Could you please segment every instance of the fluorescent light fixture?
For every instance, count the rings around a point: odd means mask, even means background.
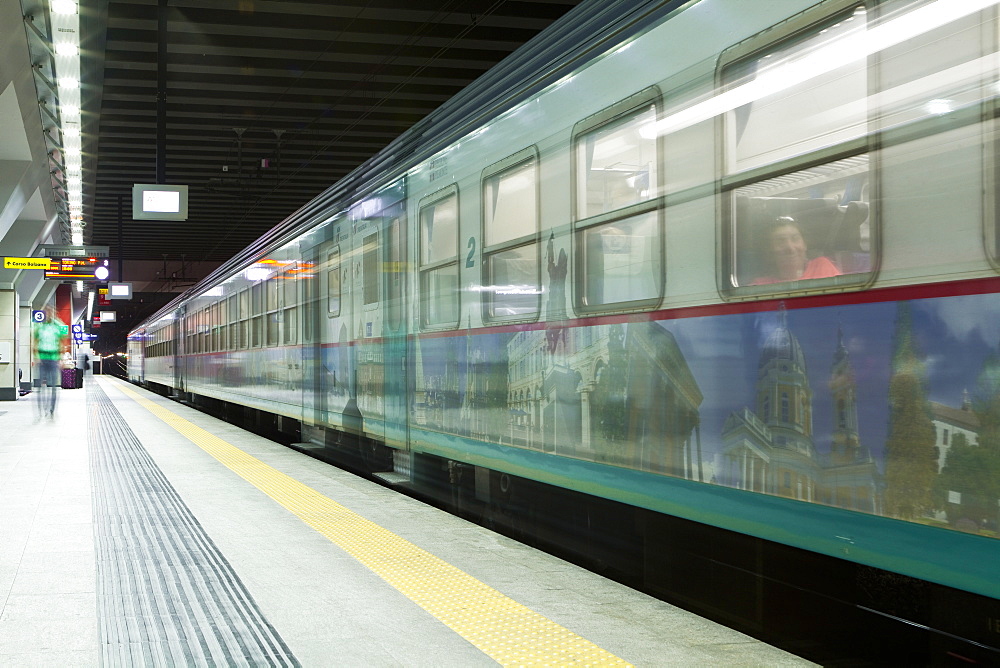
[[[946,114],[952,111],[954,107],[952,101],[945,99],[935,99],[927,103],[926,108],[929,113],[936,115]]]
[[[79,158],[82,154],[81,148],[76,147],[65,147],[64,152],[67,156]],[[68,163],[75,164],[79,165],[79,159],[76,161],[67,161]]]
[[[76,105],[63,105],[62,108],[62,115],[69,117],[76,117],[80,115],[80,107]]]
[[[65,56],[75,56],[79,55],[79,49],[76,43],[68,42],[60,42],[55,45],[55,51],[58,55]]]
[[[116,322],[116,311],[99,311],[99,321],[102,323],[112,322]]]
[[[77,14],[77,4],[75,0],[52,0],[51,7],[52,12],[58,14]]]
[[[81,137],[81,132],[79,128],[72,126],[70,126],[63,129],[64,136],[69,137]]]
[[[265,267],[253,266],[245,269],[245,276],[248,281],[254,282],[267,279],[271,275],[271,271]]]
[[[83,237],[82,232],[78,232],[74,231],[71,236],[72,245],[83,245]]]
[[[79,88],[80,84],[79,79],[72,77],[60,77],[58,81],[58,86],[61,88],[70,90]]]

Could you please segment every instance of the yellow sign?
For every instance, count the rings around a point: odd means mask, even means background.
[[[12,257],[4,257],[4,269],[39,269],[46,270],[50,269],[51,263],[50,258],[34,258]]]

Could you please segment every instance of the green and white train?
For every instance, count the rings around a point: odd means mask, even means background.
[[[1000,20],[997,0],[721,0],[585,3],[130,334],[130,379],[223,413],[269,423],[318,457],[348,461],[426,498],[819,661],[1000,661],[1000,232],[997,177]]]

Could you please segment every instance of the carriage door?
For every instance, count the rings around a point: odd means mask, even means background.
[[[382,218],[376,215],[355,219],[354,250],[352,262],[354,273],[354,285],[353,296],[355,332],[354,361],[357,404],[363,420],[363,428],[366,436],[376,442],[382,442],[384,438],[384,369],[382,343],[383,326],[382,309],[382,263],[383,241]],[[365,214],[363,202],[359,213]]]
[[[385,257],[383,273],[386,286],[385,295],[383,345],[385,360],[385,434],[386,444],[396,449],[407,449],[409,441],[406,397],[407,393],[407,342],[405,310],[404,306],[406,270],[405,200],[390,208],[385,220]]]
[[[316,247],[307,247],[303,242],[302,249],[301,297],[302,301],[301,318],[302,393],[302,406],[303,440],[308,442],[313,434],[311,429],[321,421],[325,398],[321,393],[321,343],[323,339],[321,335],[321,323],[326,320],[320,318],[321,313],[325,315],[325,310],[320,311],[324,303],[321,284],[326,278],[327,269],[320,258],[320,249]]]
[[[173,370],[174,380],[173,384],[176,391],[181,392],[185,391],[185,354],[190,346],[188,337],[192,335],[194,327],[193,317],[187,317],[183,307],[175,311],[172,326],[174,333]]]

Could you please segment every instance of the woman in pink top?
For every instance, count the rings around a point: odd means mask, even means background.
[[[753,281],[753,285],[761,285],[807,279],[823,278],[837,276],[841,273],[831,260],[822,256],[809,260],[807,256],[807,246],[797,223],[792,217],[783,216],[778,218],[769,233],[768,241],[774,272],[771,276],[759,277]]]

